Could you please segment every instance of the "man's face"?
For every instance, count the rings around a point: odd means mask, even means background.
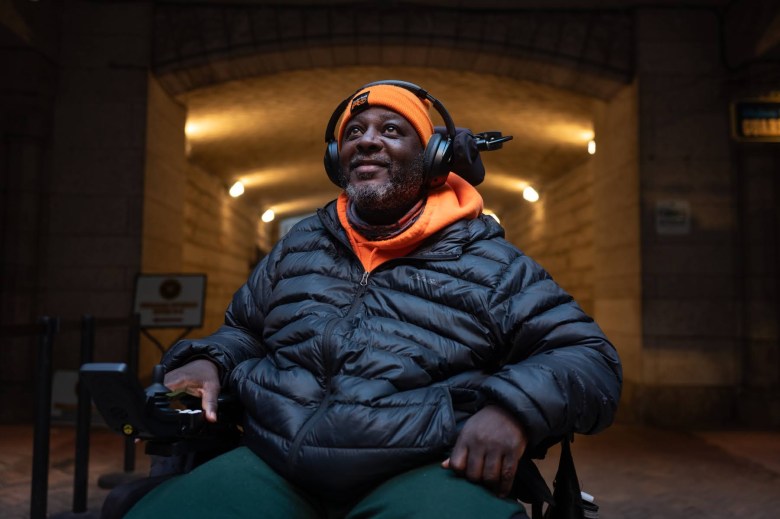
[[[347,183],[346,191],[361,217],[372,223],[390,223],[402,215],[423,196],[423,147],[413,126],[403,117],[397,113],[381,107],[372,107],[358,114],[349,120],[345,127],[340,153],[341,170]]]

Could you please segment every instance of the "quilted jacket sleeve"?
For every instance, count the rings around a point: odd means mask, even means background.
[[[267,268],[270,256],[266,256],[257,266],[247,281],[235,294],[226,312],[224,324],[213,334],[197,339],[188,339],[177,342],[164,356],[162,363],[167,371],[171,370],[198,358],[206,358],[216,363],[220,373],[220,381],[223,387],[227,385],[228,376],[234,367],[246,359],[265,355],[261,337],[265,315],[262,303],[269,287]]]
[[[512,412],[524,426],[531,448],[574,432],[586,434],[598,432],[612,423],[620,396],[622,377],[620,361],[615,349],[598,326],[578,305],[542,268],[527,256],[521,255],[504,272],[493,302],[497,340],[502,346],[500,368],[484,381],[483,388],[489,398]]]

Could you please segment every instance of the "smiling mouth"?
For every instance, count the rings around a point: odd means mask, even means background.
[[[389,169],[390,165],[388,161],[372,160],[353,160],[350,164],[350,171],[356,174],[357,178],[362,180],[371,179],[378,171],[385,169]]]

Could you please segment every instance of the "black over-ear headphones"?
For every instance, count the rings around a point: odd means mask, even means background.
[[[337,123],[355,94],[367,88],[378,85],[390,85],[400,87],[410,91],[420,98],[429,100],[441,116],[445,124],[447,132],[447,136],[434,132],[428,142],[423,157],[425,179],[430,190],[444,184],[449,173],[453,155],[453,142],[455,138],[456,128],[449,114],[441,102],[429,94],[426,90],[412,83],[396,80],[383,80],[364,85],[339,104],[330,119],[326,129],[325,138],[327,146],[324,158],[324,165],[331,182],[342,188],[346,187],[344,183],[345,179],[341,173],[338,142],[335,133]]]

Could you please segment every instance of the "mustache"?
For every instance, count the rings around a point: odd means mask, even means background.
[[[348,165],[350,170],[355,168],[364,163],[369,163],[379,165],[385,167],[390,167],[392,163],[390,160],[384,158],[380,158],[364,155],[356,155],[351,158]]]

